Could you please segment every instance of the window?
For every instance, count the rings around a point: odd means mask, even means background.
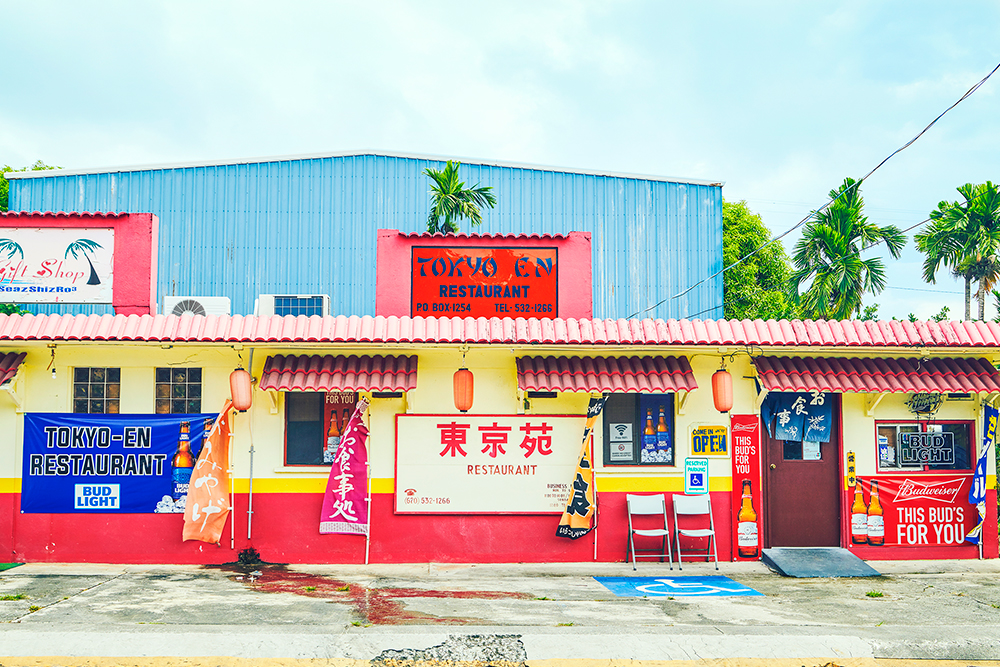
[[[120,368],[89,367],[91,368],[74,368],[73,399],[73,413],[108,413],[115,414],[119,413],[120,385]]]
[[[168,414],[201,413],[202,373],[202,368],[155,368],[155,411],[159,414]]]
[[[674,465],[675,458],[674,409],[674,394],[611,394],[604,405],[604,465]]]
[[[325,315],[324,300],[324,296],[319,295],[315,296],[304,297],[294,296],[274,296],[274,314],[283,316],[290,315],[296,316],[301,315],[309,316],[316,315]]]
[[[339,440],[329,443],[330,437],[338,438],[345,428],[359,397],[356,392],[300,392],[285,392],[286,435],[285,452],[285,465],[330,465],[335,450],[327,451],[328,447],[335,448]],[[337,426],[333,434],[330,429],[334,419]]]
[[[973,453],[971,448],[972,422],[928,422],[915,422],[877,423],[878,470],[883,472],[906,471],[968,470],[972,467]]]

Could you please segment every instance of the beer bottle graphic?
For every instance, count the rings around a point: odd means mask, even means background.
[[[190,444],[190,422],[181,422],[177,449],[172,460],[172,497],[175,502],[187,495],[190,480],[194,465],[194,460],[191,453]]]
[[[757,514],[752,505],[752,485],[751,480],[742,480],[742,503],[738,514],[737,538],[738,556],[745,558],[758,558],[759,552]]]
[[[347,409],[345,409],[343,415],[342,430],[346,430],[350,416],[350,411]]]
[[[201,453],[205,449],[205,445],[207,442],[212,428],[214,424],[214,418],[205,418],[201,444],[197,451],[192,451],[192,455],[195,461],[200,457]]]
[[[659,406],[659,419],[656,428],[657,452],[662,462],[670,463],[673,459],[671,446],[668,428],[665,422],[665,413],[664,406]]]
[[[338,415],[335,409],[330,412],[330,425],[327,436],[325,448],[323,454],[323,464],[333,463],[341,440],[341,432],[338,427]]]
[[[856,478],[855,487],[855,494],[851,512],[851,536],[853,544],[866,544],[868,541],[868,509],[864,501],[862,482],[861,478]]]
[[[647,408],[646,417],[646,423],[642,443],[643,443],[641,459],[642,462],[650,462],[655,460],[655,456],[657,440],[653,424],[652,410]]]
[[[878,546],[884,545],[884,522],[883,511],[879,499],[878,484],[877,480],[871,480],[870,502],[867,515],[867,540],[868,544]]]

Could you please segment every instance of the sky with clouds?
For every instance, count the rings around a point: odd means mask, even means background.
[[[913,136],[1000,63],[1000,2],[788,2],[546,1],[188,2],[34,1],[5,3],[0,24],[4,76],[0,94],[0,163],[21,167],[39,159],[68,169],[373,149],[723,181],[727,201],[746,200],[775,234],[785,232],[822,204],[846,176],[861,177]],[[957,185],[1000,180],[1000,72],[917,141],[874,174],[861,190],[872,221],[907,228],[924,220],[940,201],[958,199]],[[945,274],[932,286],[920,280],[921,258],[910,241],[900,261],[887,258],[890,289],[865,303],[878,303],[880,317],[930,316],[945,306],[962,316],[962,285]]]

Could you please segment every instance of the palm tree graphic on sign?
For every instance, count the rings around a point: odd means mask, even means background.
[[[81,253],[87,261],[90,268],[90,276],[86,284],[89,285],[99,285],[101,281],[91,261],[89,254],[98,249],[103,247],[94,241],[87,239],[79,239],[68,245],[64,258],[68,258],[71,254],[75,259],[79,259]]]
[[[12,260],[16,253],[22,260],[24,256],[23,251],[20,245],[11,239],[3,238],[5,239],[0,239],[0,253],[6,253],[6,259]]]

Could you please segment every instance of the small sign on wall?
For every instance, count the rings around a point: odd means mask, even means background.
[[[708,459],[702,458],[685,458],[685,494],[691,495],[702,494],[706,494],[709,492],[708,481]]]
[[[729,453],[727,430],[726,426],[698,426],[692,430],[692,453],[697,456],[728,457]]]

